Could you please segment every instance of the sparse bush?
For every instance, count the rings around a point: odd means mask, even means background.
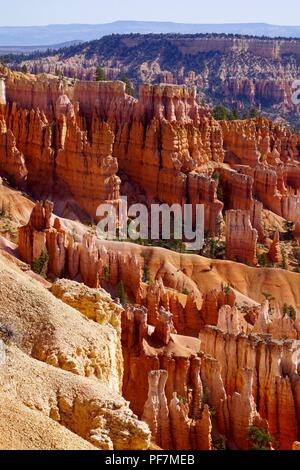
[[[41,276],[45,278],[46,278],[47,273],[48,269],[49,256],[46,250],[45,249],[37,259],[33,260],[32,265],[32,271]]]
[[[252,445],[252,449],[255,450],[270,450],[271,445],[274,443],[274,439],[265,429],[259,428],[255,426],[251,426],[250,428],[249,426],[248,432],[249,440]]]
[[[124,285],[123,281],[120,281],[117,286],[117,294],[120,300],[123,305],[128,303],[128,299],[126,291]]]
[[[225,257],[225,243],[218,239],[211,237],[210,239],[210,237],[205,240],[205,244],[201,252],[202,255],[212,259],[224,259]]]
[[[222,451],[226,450],[226,440],[225,436],[221,435],[220,434],[219,438],[213,441],[213,445],[214,449],[218,451]]]
[[[0,338],[6,345],[10,345],[14,334],[13,330],[8,326],[6,325],[0,324]]]
[[[272,264],[268,258],[267,253],[257,253],[257,260],[259,264],[260,267],[271,267],[272,265]]]
[[[98,81],[105,81],[106,79],[105,73],[103,69],[99,66],[96,69],[95,80]]]
[[[212,179],[217,180],[215,181],[219,181],[220,177],[220,175],[218,171],[215,171],[212,175]]]
[[[110,271],[108,266],[104,266],[103,271],[103,275],[104,281],[108,282],[110,277]]]
[[[299,265],[300,267],[300,247],[297,247],[292,250],[292,255],[296,261]]]
[[[219,120],[228,120],[230,111],[224,106],[222,105],[217,105],[213,110],[213,115],[214,119]]]
[[[283,318],[288,317],[292,320],[295,321],[297,317],[297,313],[295,308],[292,305],[284,304],[283,309]]]
[[[131,82],[128,77],[124,76],[120,78],[121,81],[125,83],[126,86],[125,91],[127,95],[134,96],[134,90],[132,86]]]
[[[228,285],[223,288],[224,292],[227,296],[231,294],[232,293],[232,289],[230,285]]]
[[[184,405],[186,405],[188,402],[187,398],[183,397],[184,396],[177,395],[177,397],[180,403]]]
[[[149,283],[150,279],[150,270],[148,266],[146,265],[145,264],[143,271],[143,282],[145,283]]]
[[[282,260],[280,267],[283,269],[288,270],[288,260],[286,252],[284,248],[282,246],[281,250]]]
[[[284,224],[284,228],[286,232],[291,233],[293,232],[294,227],[294,223],[290,221],[285,221]]]

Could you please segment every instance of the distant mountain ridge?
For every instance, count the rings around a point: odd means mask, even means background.
[[[67,41],[63,43],[47,45],[42,46],[44,45],[23,46],[25,45],[17,46],[19,45],[11,46],[1,46],[0,44],[0,54],[4,55],[9,54],[29,54],[36,51],[45,52],[50,49],[55,50],[73,46],[75,46],[79,45],[83,43],[83,41],[77,40],[73,41]]]
[[[112,23],[94,25],[88,24],[77,24],[57,25],[16,27],[12,26],[8,27],[0,27],[0,46],[45,46],[72,41],[90,41],[111,34],[120,34],[139,33],[143,34],[152,33],[170,33],[191,34],[202,33],[235,34],[256,36],[279,37],[287,37],[300,38],[300,26],[282,26],[263,23],[211,24],[190,24],[166,22],[134,21],[117,21]]]
[[[117,80],[127,76],[137,95],[140,83],[156,84],[160,83],[181,84],[196,87],[199,99],[212,105],[221,104],[237,110],[243,115],[247,114],[253,107],[259,109],[272,119],[286,118],[293,127],[299,126],[299,110],[292,100],[293,82],[300,78],[300,39],[279,39],[219,34],[183,34],[132,34],[122,35],[114,34],[96,40],[54,51],[38,52],[26,55],[2,57],[3,61],[10,67],[16,70],[25,70],[36,74],[47,73],[83,80],[95,80],[96,66],[101,66],[107,80]]]

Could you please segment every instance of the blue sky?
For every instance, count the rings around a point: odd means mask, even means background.
[[[103,23],[118,20],[139,20],[170,21],[194,23],[213,23],[264,22],[285,25],[300,25],[300,0],[287,0],[283,2],[275,0],[135,0],[0,0],[0,26],[41,25],[57,23]]]

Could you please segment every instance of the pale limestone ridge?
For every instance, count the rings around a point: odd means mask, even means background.
[[[8,435],[0,437],[0,448],[83,449],[91,449],[95,446],[100,449],[148,449],[150,442],[150,433],[146,424],[139,421],[129,408],[128,404],[119,393],[120,369],[116,366],[117,360],[116,354],[119,335],[112,325],[108,324],[99,325],[83,316],[78,311],[58,300],[39,283],[29,278],[0,254],[0,340],[0,403],[7,403],[8,408],[0,405],[0,430],[7,426],[7,413],[10,408],[13,416],[18,416],[13,425],[15,440],[8,446]],[[39,437],[33,434],[36,427]],[[44,438],[42,431],[47,428]]]

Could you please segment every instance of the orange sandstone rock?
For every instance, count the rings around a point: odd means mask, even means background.
[[[231,210],[226,213],[226,254],[227,258],[236,261],[245,263],[251,265],[256,265],[257,262],[256,257],[256,246],[258,237],[257,230],[252,228],[250,220],[250,216],[248,212],[239,210],[235,211]]]

